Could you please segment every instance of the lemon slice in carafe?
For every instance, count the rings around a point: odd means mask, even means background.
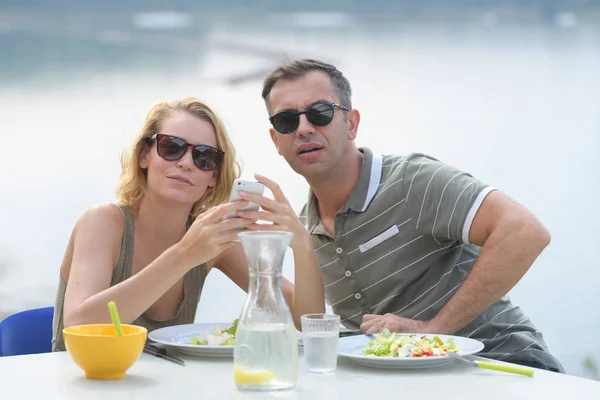
[[[272,371],[264,369],[260,370],[254,370],[244,369],[238,366],[239,365],[234,365],[234,379],[236,384],[241,385],[258,385],[265,384],[271,381],[275,378],[275,375]]]

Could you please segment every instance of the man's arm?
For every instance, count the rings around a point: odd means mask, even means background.
[[[381,316],[368,314],[363,316],[362,330],[368,333],[380,332],[384,327],[397,332],[454,333],[465,326],[510,290],[527,271],[550,241],[550,234],[529,211],[499,191],[486,185],[467,173],[428,156],[416,155],[406,163],[403,186],[406,208],[415,223],[416,231],[423,235],[431,235],[440,246],[449,246],[458,241],[466,242],[483,247],[479,257],[463,283],[437,314],[430,321],[419,321],[388,314]]]
[[[290,246],[294,254],[295,285],[283,278],[282,290],[291,312],[296,328],[301,331],[301,315],[313,313],[325,313],[324,287],[318,261],[315,256],[311,241],[310,235],[293,210],[277,183],[261,175],[255,175],[256,179],[263,184],[273,193],[274,199],[250,193],[239,193],[242,198],[260,205],[264,211],[249,211],[239,212],[240,216],[256,221],[259,220],[271,222],[273,224],[251,224],[246,227],[250,230],[280,230],[292,232],[293,236]],[[249,279],[247,261],[241,245],[230,251],[230,256],[222,257],[219,268],[243,289],[247,290]]]
[[[479,257],[463,284],[433,319],[428,322],[429,330],[433,332],[452,334],[461,329],[508,292],[520,280],[543,250],[550,242],[550,234],[534,215],[525,208],[497,190],[488,194],[475,215],[469,233],[469,242],[483,247]]]
[[[542,251],[550,243],[550,234],[529,211],[499,191],[493,191],[487,195],[476,214],[469,231],[469,242],[483,247],[479,257],[465,281],[434,318],[428,321],[413,320],[392,314],[379,315],[365,314],[360,329],[367,333],[379,333],[385,328],[397,332],[411,332],[453,334],[461,329],[508,292],[528,270]]]
[[[286,279],[282,277],[282,292],[291,312],[296,328],[301,331],[301,315],[313,313],[321,313],[325,312],[323,285],[318,262],[310,243],[307,243],[294,252],[295,285]],[[215,267],[221,271],[243,290],[247,292],[249,284],[248,263],[244,250],[240,244],[236,244],[225,251],[215,260]]]

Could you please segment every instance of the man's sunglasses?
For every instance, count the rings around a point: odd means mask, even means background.
[[[334,114],[334,108],[336,107],[349,112],[349,109],[342,105],[334,103],[315,103],[309,107],[306,111],[298,112],[287,110],[283,111],[272,116],[269,119],[275,130],[282,134],[289,134],[293,132],[298,128],[300,115],[305,114],[307,119],[312,125],[321,127],[327,125],[332,121]]]
[[[160,157],[169,161],[175,161],[180,159],[186,154],[188,147],[192,147],[192,158],[196,166],[200,169],[206,171],[211,171],[216,169],[224,157],[224,151],[207,145],[193,145],[178,137],[169,135],[155,134],[149,137],[149,144],[156,139],[157,145],[157,152]]]

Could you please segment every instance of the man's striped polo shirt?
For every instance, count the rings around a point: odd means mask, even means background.
[[[336,215],[334,238],[327,232],[318,215],[317,201],[312,192],[300,215],[310,233],[325,285],[326,300],[347,328],[359,328],[364,314],[380,314],[391,313],[411,319],[426,320],[433,318],[460,286],[472,268],[481,249],[469,243],[469,231],[477,210],[486,196],[494,189],[466,173],[424,154],[412,154],[407,157],[391,155],[382,156],[374,155],[369,148],[360,148],[364,155],[359,180],[349,199]],[[541,333],[508,297],[504,297],[455,334],[478,339],[485,344],[482,356],[508,361],[536,361],[563,372],[562,365],[549,353]]]

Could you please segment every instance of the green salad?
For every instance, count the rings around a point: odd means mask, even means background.
[[[363,355],[382,357],[395,357],[406,358],[438,356],[444,356],[451,352],[458,352],[461,350],[455,344],[452,338],[449,338],[445,341],[438,336],[429,337],[425,336],[418,336],[414,334],[406,334],[390,333],[389,329],[385,329],[374,339],[363,346],[362,351]]]
[[[235,336],[238,323],[238,319],[236,319],[229,328],[224,330],[220,329],[219,324],[216,324],[215,331],[211,334],[207,334],[206,338],[201,340],[197,337],[191,338],[191,343],[195,345],[225,346],[235,346]]]

